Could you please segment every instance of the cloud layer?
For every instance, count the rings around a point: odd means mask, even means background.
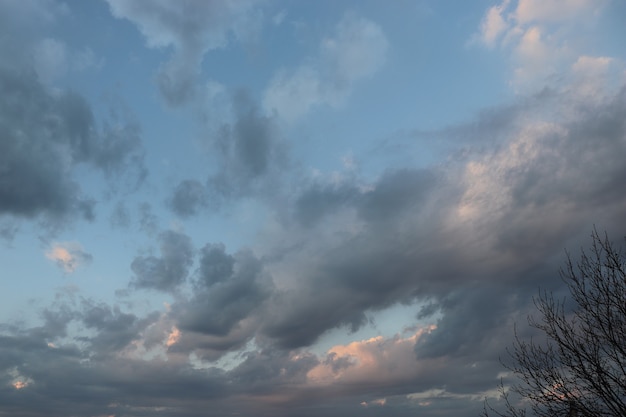
[[[516,95],[464,121],[415,135],[413,147],[423,147],[422,139],[445,142],[451,152],[427,164],[388,165],[379,170],[307,171],[295,152],[301,122],[322,105],[338,111],[359,85],[373,80],[390,59],[393,30],[353,12],[341,13],[312,56],[266,75],[266,83],[253,89],[211,84],[223,101],[206,99],[204,58],[209,54],[251,35],[265,18],[261,6],[253,2],[155,1],[108,0],[114,23],[131,22],[150,49],[164,50],[168,57],[154,56],[156,88],[167,107],[145,110],[161,139],[157,117],[177,117],[193,101],[210,120],[198,120],[197,107],[184,122],[196,123],[198,140],[184,168],[174,173],[169,164],[184,147],[176,136],[171,147],[151,142],[149,158],[159,178],[114,204],[109,227],[79,231],[87,239],[59,238],[43,254],[66,274],[50,303],[31,308],[31,317],[0,321],[0,414],[21,417],[56,416],[205,416],[209,415],[308,416],[476,416],[503,376],[500,360],[513,337],[514,323],[524,324],[538,287],[563,295],[558,273],[566,248],[575,253],[595,226],[617,239],[624,235],[626,166],[626,88],[620,59],[580,51],[567,42],[574,24],[602,11],[605,2],[504,1],[487,10],[474,38],[508,61]],[[107,184],[145,178],[143,136],[137,123],[101,121],[88,97],[53,84],[61,71],[54,58],[79,50],[33,31],[20,41],[29,52],[45,44],[44,63],[31,61],[0,37],[0,53],[9,58],[0,65],[0,198],[1,234],[9,238],[20,233],[12,220],[70,224],[76,218],[96,221],[96,197],[106,195],[90,180],[93,173]],[[83,294],[85,287],[104,288],[89,275],[80,276],[81,269],[114,247],[124,254],[126,273],[113,296],[91,297]],[[68,12],[53,2],[0,4],[18,18],[23,13],[40,26]],[[233,213],[241,207],[264,210],[263,223],[252,230]],[[384,317],[400,307],[413,313],[383,324]],[[101,241],[121,230],[129,232],[111,248]],[[299,23],[282,10],[275,26]],[[539,90],[529,89],[529,80],[541,79]],[[529,328],[518,327],[521,338],[533,335]],[[529,74],[535,68],[549,68],[544,74]]]

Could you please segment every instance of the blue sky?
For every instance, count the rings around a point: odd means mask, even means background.
[[[0,260],[3,267],[0,316],[0,416],[161,416],[254,415],[475,416],[488,396],[497,404],[496,389],[504,371],[499,361],[512,341],[513,323],[525,324],[538,288],[562,292],[558,271],[568,249],[574,253],[587,243],[594,226],[616,238],[624,237],[626,161],[626,58],[623,47],[626,7],[618,0],[393,1],[294,1],[108,0],[104,1],[0,0]]]

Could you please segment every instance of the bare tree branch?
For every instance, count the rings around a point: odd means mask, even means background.
[[[529,317],[529,325],[541,331],[546,337],[546,342],[539,343],[532,340],[523,340],[517,332],[510,355],[514,365],[505,365],[520,381],[510,389],[521,399],[514,401],[501,382],[501,391],[506,410],[498,411],[486,402],[483,416],[518,417],[526,416],[527,408],[536,417],[574,416],[579,417],[626,417],[626,256],[622,249],[614,246],[606,235],[602,237],[594,230],[592,234],[592,245],[588,253],[582,250],[579,262],[574,264],[568,253],[566,262],[560,273],[569,290],[575,309],[568,309],[567,299],[555,299],[554,294],[544,291],[534,300],[540,318]]]

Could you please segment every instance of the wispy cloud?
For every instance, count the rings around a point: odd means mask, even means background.
[[[384,65],[389,44],[380,26],[368,19],[352,14],[347,14],[336,26],[333,34],[322,41],[319,50],[319,55],[293,70],[282,70],[275,76],[266,90],[263,105],[269,113],[275,112],[283,119],[292,122],[302,117],[317,105],[325,105],[337,107],[342,105],[352,91],[354,84],[375,74]]]

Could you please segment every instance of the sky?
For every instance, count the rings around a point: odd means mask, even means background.
[[[620,0],[387,1],[187,0],[0,0],[0,411],[0,416],[24,417],[377,416],[466,417],[478,415],[486,398],[497,407],[499,381],[508,386],[515,381],[502,365],[516,329],[520,337],[538,336],[526,324],[539,290],[567,294],[558,272],[569,251],[575,259],[595,228],[618,240],[626,236],[626,49],[626,3]]]

